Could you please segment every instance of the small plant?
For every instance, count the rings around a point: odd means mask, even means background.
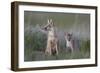
[[[85,40],[87,41],[81,41],[81,45],[80,50],[86,52],[86,51],[90,51],[90,40]]]

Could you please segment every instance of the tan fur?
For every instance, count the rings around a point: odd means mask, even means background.
[[[65,36],[66,43],[66,47],[70,49],[72,53],[73,51],[73,45],[72,34],[68,33],[66,33]]]
[[[47,47],[45,51],[46,54],[49,55],[53,55],[51,54],[55,51],[57,56],[58,52],[57,41],[57,37],[55,37],[55,34],[54,27],[51,27],[50,30],[48,30],[47,43]],[[50,21],[47,23],[52,24],[52,19],[51,21],[47,20]]]
[[[56,56],[58,53],[57,42],[56,38],[54,39],[48,40],[47,43],[47,47],[45,51],[46,54],[51,55],[52,55],[53,50],[56,51]]]

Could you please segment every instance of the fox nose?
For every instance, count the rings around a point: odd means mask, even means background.
[[[43,28],[46,30],[47,30],[47,28]]]

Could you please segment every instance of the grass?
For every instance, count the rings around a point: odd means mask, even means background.
[[[43,51],[32,51],[34,52],[30,53],[29,57],[27,57],[26,56],[25,61],[36,61],[49,60],[58,60],[71,59],[85,59],[90,57],[90,52],[89,51],[85,52],[82,52],[84,51],[70,53],[66,52],[59,52],[59,54],[54,56],[54,55],[49,56],[45,55]]]
[[[67,51],[66,50],[65,43],[63,41],[59,43],[60,47],[59,48],[59,54],[55,56],[51,55],[52,56],[46,56],[44,52],[46,47],[46,39],[47,41],[46,35],[44,35],[38,32],[34,32],[33,35],[30,35],[28,34],[23,37],[25,37],[24,40],[25,40],[24,45],[25,45],[24,48],[25,46],[24,53],[24,61],[37,61],[52,60],[57,60],[72,59],[80,59],[89,58],[90,56],[90,40],[80,40],[80,47],[79,51],[76,51],[72,53]]]

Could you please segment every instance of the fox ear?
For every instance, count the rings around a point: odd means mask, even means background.
[[[48,23],[50,23],[50,20],[48,18]]]
[[[51,22],[52,26],[54,26],[54,24],[55,23]]]
[[[51,18],[49,21],[52,22],[53,22]]]
[[[53,20],[51,19],[50,18],[49,22],[51,26],[54,26]]]

